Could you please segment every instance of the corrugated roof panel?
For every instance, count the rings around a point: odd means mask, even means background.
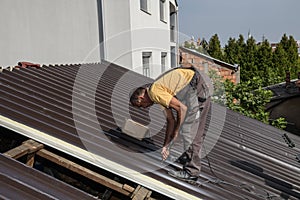
[[[4,156],[0,153],[0,185],[1,183],[0,192],[0,198],[7,199],[34,199],[38,200],[43,199],[63,199],[67,200],[80,199],[96,199],[96,198],[56,179],[38,171],[19,162],[10,158]]]
[[[141,109],[132,108],[128,103],[129,92],[134,88],[144,83],[152,82],[150,79],[113,64],[104,62],[100,64],[76,65],[43,67],[38,69],[30,68],[15,70],[11,72],[5,71],[0,74],[0,89],[1,93],[0,120],[2,125],[86,161],[122,176],[175,199],[189,199],[193,198],[216,199],[264,199],[272,197],[279,199],[296,199],[300,198],[299,178],[300,168],[295,156],[299,151],[300,141],[298,137],[290,136],[296,144],[296,148],[290,149],[284,142],[281,136],[284,132],[214,104],[213,117],[206,139],[205,148],[209,152],[203,160],[202,172],[197,185],[192,185],[167,176],[167,169],[182,167],[177,163],[161,163],[159,150],[162,146],[165,120],[159,108]],[[131,118],[150,127],[151,139],[140,141],[124,136],[119,129],[125,118]]]

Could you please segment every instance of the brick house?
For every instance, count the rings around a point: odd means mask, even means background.
[[[240,71],[238,65],[233,65],[214,58],[199,52],[195,50],[186,48],[184,47],[180,47],[179,50],[179,54],[183,57],[181,58],[185,59],[196,67],[203,71],[207,72],[210,70],[216,70],[219,75],[225,79],[227,79],[231,80],[235,84],[240,82]]]

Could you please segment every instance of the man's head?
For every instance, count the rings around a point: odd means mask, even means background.
[[[147,107],[151,106],[153,103],[153,101],[149,98],[146,87],[140,87],[136,89],[135,89],[131,95],[130,98],[130,102],[133,106],[146,108]]]

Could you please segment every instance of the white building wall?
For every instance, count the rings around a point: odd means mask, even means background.
[[[132,24],[131,26],[133,33],[132,37],[134,38],[132,45],[134,51],[133,58],[134,56],[133,62],[134,70],[142,73],[142,52],[147,51],[152,52],[152,64],[150,67],[150,77],[154,78],[161,74],[161,52],[167,52],[167,61],[166,65],[170,66],[169,58],[170,56],[170,42],[169,19],[169,3],[167,0],[165,3],[165,9],[166,21],[164,22],[160,20],[160,11],[159,6],[160,0],[150,1],[150,9],[148,14],[140,9],[140,4],[132,3],[131,20]]]
[[[97,4],[97,0],[32,0],[28,1],[24,0],[0,0],[0,11],[1,15],[0,22],[1,29],[0,30],[1,45],[0,52],[0,66],[12,66],[16,65],[18,61],[29,61],[42,64],[52,64],[100,62],[99,36],[98,19]]]
[[[0,32],[1,43],[0,54],[0,66],[14,66],[20,61],[27,61],[42,64],[57,64],[98,62],[104,59],[136,71],[142,74],[142,53],[146,51],[152,52],[150,73],[150,77],[154,78],[161,73],[161,52],[167,52],[166,66],[170,68],[171,58],[170,51],[171,45],[176,45],[170,41],[170,18],[169,3],[175,4],[175,0],[165,0],[165,21],[160,21],[160,0],[149,0],[150,6],[149,14],[140,9],[140,0],[32,0],[28,1],[22,0],[0,0],[0,11],[1,15],[0,22],[1,27]],[[103,9],[98,13],[99,3]],[[102,38],[104,51],[99,43],[102,42]]]
[[[167,59],[166,66],[170,67],[170,51],[171,45],[177,45],[170,42],[170,36],[169,1],[166,0],[165,5],[165,20],[164,22],[160,20],[160,8],[159,6],[160,0],[149,0],[150,6],[149,13],[145,12],[140,9],[140,0],[117,0],[109,1],[103,0],[104,15],[105,45],[105,59],[111,62],[115,63],[142,74],[143,73],[142,62],[142,52],[152,52],[150,71],[150,77],[154,78],[161,74],[161,52],[167,52]],[[170,1],[175,5],[175,0]]]
[[[104,59],[108,61],[131,69],[132,63],[131,48],[132,50],[130,19],[130,9],[129,0],[102,0],[103,10],[104,37],[104,45],[105,57]]]

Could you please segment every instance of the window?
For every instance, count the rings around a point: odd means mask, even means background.
[[[170,11],[170,41],[172,42],[176,42],[176,31],[177,27],[176,29],[177,16],[177,12],[174,5],[170,3],[170,9],[169,7]]]
[[[167,53],[166,52],[162,52],[161,55],[161,72],[164,72],[166,69],[166,61]]]
[[[152,53],[150,52],[143,52],[142,55],[143,71],[143,75],[149,77],[150,77],[150,65]]]
[[[150,9],[149,0],[140,0],[140,9],[148,13],[150,12]]]
[[[177,67],[176,54],[176,47],[175,46],[171,46],[171,66],[172,68]]]
[[[165,18],[165,0],[160,0],[160,20],[165,22],[166,21]]]
[[[176,25],[170,24],[170,40],[171,42],[175,42],[175,37],[176,39],[175,33],[176,35],[175,26]]]

